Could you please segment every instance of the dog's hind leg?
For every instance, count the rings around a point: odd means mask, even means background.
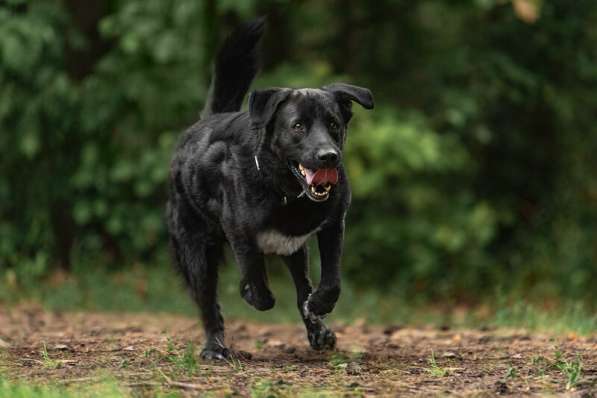
[[[241,272],[240,293],[247,303],[261,311],[265,311],[274,307],[275,303],[275,298],[270,290],[265,265],[264,256],[251,243],[246,243],[244,239],[234,239],[229,235],[230,244]]]
[[[192,296],[200,310],[206,341],[200,356],[205,359],[226,359],[229,355],[229,351],[224,343],[224,322],[217,299],[218,267],[223,255],[221,245],[205,246],[198,238],[190,241],[172,238],[179,266]]]
[[[322,318],[313,315],[305,311],[307,301],[313,290],[308,275],[308,250],[305,245],[296,252],[289,256],[284,256],[283,259],[289,269],[296,288],[297,300],[297,305],[306,328],[309,342],[312,348],[316,350],[325,350],[334,349],[336,342],[336,336],[323,322]]]

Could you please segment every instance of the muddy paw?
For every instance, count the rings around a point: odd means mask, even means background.
[[[255,308],[260,311],[265,311],[270,309],[274,307],[275,303],[275,299],[273,295],[269,289],[265,288],[259,289],[252,285],[248,283],[242,283],[241,286],[241,295],[245,301]]]
[[[333,331],[332,331],[322,324],[320,323],[318,327],[308,331],[308,336],[311,347],[316,350],[333,350],[336,345],[336,337]]]
[[[205,360],[227,360],[230,356],[230,352],[228,348],[224,347],[205,347],[201,352],[200,357]]]

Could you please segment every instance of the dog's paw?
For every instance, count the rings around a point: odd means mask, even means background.
[[[340,292],[340,287],[325,288],[319,287],[314,293],[310,295],[305,303],[305,317],[308,313],[320,317],[322,317],[332,312],[338,299]]]
[[[327,315],[328,314],[318,315],[316,314],[310,310],[310,300],[312,295],[310,294],[307,299],[303,304],[303,308],[302,309],[304,318],[311,322],[312,323],[316,324],[321,322]]]
[[[210,346],[205,348],[200,352],[200,357],[205,360],[225,360],[230,358],[230,351],[228,348],[221,346]]]
[[[333,350],[336,345],[336,337],[334,332],[326,327],[322,322],[318,322],[315,327],[308,329],[308,336],[309,342],[312,348],[319,351],[324,350]]]
[[[270,309],[274,307],[275,303],[275,299],[272,293],[269,289],[265,288],[258,289],[255,286],[248,283],[242,283],[241,286],[241,295],[246,302],[255,308],[260,311],[265,311]]]

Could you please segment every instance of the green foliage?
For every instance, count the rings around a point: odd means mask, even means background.
[[[428,360],[428,363],[429,367],[425,369],[429,374],[435,377],[445,377],[449,375],[449,370],[443,367],[439,366],[436,360],[435,354],[433,350],[432,350],[431,354]]]
[[[196,373],[198,369],[197,355],[195,346],[190,340],[186,345],[184,351],[181,353],[177,353],[174,348],[170,341],[168,347],[168,354],[167,358],[178,370],[187,374],[188,375],[192,375]]]
[[[394,285],[396,291],[410,292],[409,285],[416,284],[420,290],[433,290],[439,295],[483,281],[483,272],[488,260],[483,252],[494,236],[497,216],[488,202],[474,199],[470,186],[472,182],[470,176],[471,160],[464,147],[454,136],[437,134],[430,128],[421,114],[402,114],[381,107],[370,119],[363,114],[357,115],[350,138],[347,159],[353,190],[353,206],[347,224],[359,226],[348,230],[346,264],[350,275],[378,285]],[[408,264],[409,272],[391,266],[390,261],[395,264]],[[362,272],[362,264],[379,264],[366,273]],[[463,185],[453,187],[455,178]],[[450,196],[449,205],[445,200]]]
[[[532,364],[538,375],[543,376],[550,370],[556,370],[564,376],[566,382],[565,387],[568,390],[574,388],[580,381],[582,377],[583,363],[581,357],[577,354],[573,360],[567,360],[559,349],[554,352],[554,359],[551,360],[542,356],[536,356],[532,358]]]
[[[574,360],[570,361],[566,360],[562,355],[561,351],[556,351],[555,356],[555,366],[566,378],[566,389],[569,390],[577,385],[580,380],[582,376],[582,361],[578,355]]]
[[[519,375],[517,369],[511,365],[510,365],[507,370],[506,373],[506,379],[515,379],[519,377]]]
[[[0,376],[0,397],[23,398],[73,398],[77,397],[90,398],[120,398],[133,396],[127,393],[113,381],[108,380],[97,385],[74,388],[69,388],[61,386],[33,385],[29,383],[12,383]]]
[[[47,348],[46,343],[44,342],[41,349],[40,353],[42,360],[42,364],[44,368],[53,369],[60,367],[61,363],[57,361],[50,358]]]
[[[595,306],[592,287],[597,279],[595,240],[597,233],[597,133],[594,118],[597,76],[597,4],[591,0],[550,0],[539,2],[536,19],[521,16],[509,1],[433,1],[384,0],[376,2],[336,2],[147,0],[92,1],[97,6],[81,10],[72,2],[10,0],[0,3],[0,265],[20,283],[32,284],[57,265],[85,268],[92,276],[98,267],[120,268],[123,263],[167,263],[165,227],[163,217],[169,158],[176,139],[196,118],[207,89],[208,66],[216,43],[238,20],[269,12],[269,30],[264,43],[264,71],[256,85],[318,86],[338,79],[372,87],[378,107],[372,113],[356,111],[347,145],[346,161],[354,193],[348,225],[344,263],[347,277],[356,284],[374,286],[404,297],[449,298],[467,303],[496,290],[525,292],[529,297],[582,299]]]

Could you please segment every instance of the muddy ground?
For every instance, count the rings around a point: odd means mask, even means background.
[[[39,309],[0,310],[0,348],[3,377],[15,381],[77,386],[96,383],[110,375],[135,396],[150,396],[157,392],[175,391],[184,396],[216,395],[265,396],[292,396],[302,394],[353,396],[440,395],[454,394],[459,396],[542,395],[597,396],[597,335],[591,336],[533,334],[518,330],[447,330],[403,327],[399,325],[385,326],[369,326],[360,321],[349,325],[332,324],[338,336],[338,351],[322,353],[310,350],[301,325],[275,325],[228,321],[228,344],[239,353],[237,359],[224,363],[201,362],[197,355],[202,337],[197,320],[180,316],[145,314],[50,313]]]

